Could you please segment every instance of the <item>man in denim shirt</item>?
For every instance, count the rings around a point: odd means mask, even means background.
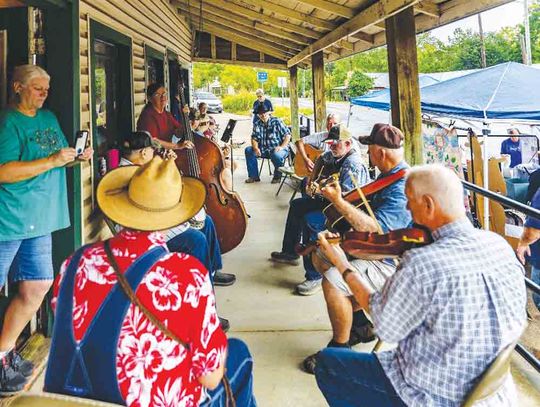
[[[290,132],[281,119],[277,118],[271,116],[269,108],[265,104],[260,104],[258,108],[258,114],[259,120],[254,124],[250,147],[246,147],[245,152],[246,162],[248,173],[248,177],[245,182],[251,183],[260,181],[257,162],[257,157],[270,158],[274,166],[274,176],[271,183],[279,183],[281,178],[281,174],[277,169],[283,166],[286,158],[289,154],[289,144],[291,137]]]
[[[317,161],[313,172],[307,184],[306,192],[310,191],[314,181],[320,182],[314,179],[322,170],[326,174],[338,174],[339,183],[343,191],[347,192],[355,188],[355,183],[361,186],[370,182],[369,174],[359,152],[355,150],[351,132],[342,124],[333,126],[329,131],[325,142],[328,146],[329,150],[322,155]],[[311,196],[306,195],[291,201],[286,223],[281,252],[271,252],[271,260],[282,263],[295,264],[299,257],[295,252],[295,247],[301,240],[306,243],[316,238],[317,233],[325,229],[324,215],[321,210],[330,203],[319,194]],[[296,286],[296,292],[301,295],[313,295],[321,290],[322,276],[314,268],[309,257],[304,255],[305,280]]]
[[[405,194],[405,170],[409,168],[403,160],[403,134],[399,129],[391,125],[378,123],[374,126],[369,136],[359,138],[360,143],[368,145],[371,162],[380,170],[379,180],[398,173],[402,174],[401,178],[379,192],[372,195],[370,203],[375,219],[371,218],[367,213],[359,210],[344,199],[338,183],[332,183],[321,190],[323,194],[345,218],[355,231],[378,232],[385,233],[389,231],[407,227],[413,219],[406,206],[407,202]],[[351,295],[345,297],[343,293],[344,284],[338,270],[330,265],[322,253],[318,252],[312,258],[315,268],[324,275],[323,288],[333,329],[333,338],[327,346],[347,348],[361,342],[367,342],[374,339],[373,327],[361,308],[353,308]],[[396,267],[394,263],[386,260],[381,261],[357,260],[350,261],[353,265],[369,282],[374,290],[380,290],[386,281],[395,271]],[[313,373],[316,365],[316,354],[304,359],[303,368],[309,373]],[[345,299],[340,302],[331,301],[338,295]]]

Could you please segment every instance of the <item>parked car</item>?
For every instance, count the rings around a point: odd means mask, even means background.
[[[196,107],[198,107],[199,103],[203,102],[207,104],[208,109],[206,110],[210,113],[222,113],[223,107],[221,100],[216,96],[212,93],[208,92],[194,92],[194,102]]]

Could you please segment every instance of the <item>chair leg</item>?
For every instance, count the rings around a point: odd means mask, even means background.
[[[270,161],[272,160],[268,159],[267,159],[269,174],[269,175],[273,175],[271,168],[271,164]]]
[[[260,165],[258,174],[259,178],[261,177],[262,169],[263,169],[264,161],[266,159],[262,158],[261,165]]]
[[[277,191],[275,196],[277,197],[279,194],[288,176],[286,175],[282,175],[282,179],[279,187]]]

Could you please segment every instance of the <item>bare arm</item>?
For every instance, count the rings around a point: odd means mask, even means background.
[[[516,249],[516,254],[519,260],[525,265],[525,255],[530,255],[530,250],[529,246],[537,241],[540,237],[540,230],[535,228],[529,227],[524,227],[522,235],[520,238],[518,245]]]
[[[221,362],[219,368],[211,373],[199,377],[198,380],[201,385],[210,390],[214,390],[219,384],[224,375],[225,371],[225,366],[226,354],[223,354]]]
[[[76,156],[76,152],[74,148],[64,148],[48,157],[30,161],[12,161],[0,165],[0,184],[8,184],[23,181],[34,177],[52,169],[55,168],[64,166],[74,161]]]
[[[289,134],[288,134],[284,136],[284,139],[280,147],[283,149],[287,148],[291,139],[291,135]]]

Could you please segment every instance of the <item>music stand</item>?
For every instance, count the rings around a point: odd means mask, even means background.
[[[233,142],[233,131],[237,122],[235,119],[229,119],[229,120],[221,138],[222,142],[230,144],[230,152],[231,186],[234,192],[234,170],[233,149],[234,151]]]

